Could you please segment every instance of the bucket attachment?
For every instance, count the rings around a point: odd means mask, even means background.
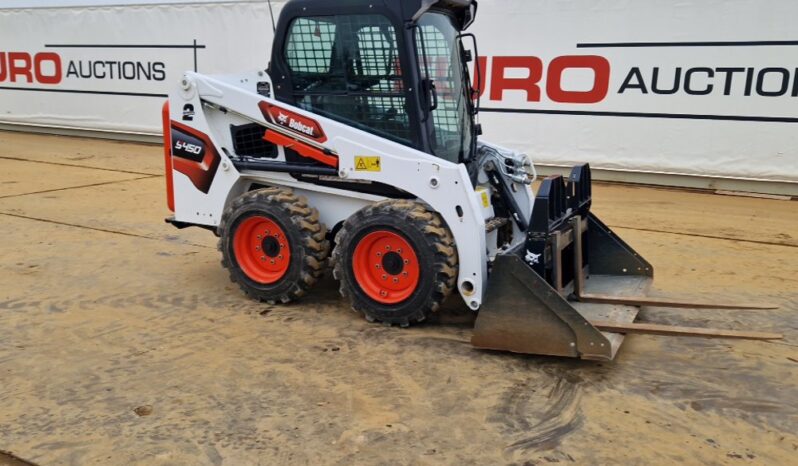
[[[737,304],[696,303],[644,296],[653,280],[653,267],[633,249],[590,212],[592,194],[589,165],[582,165],[574,168],[567,182],[559,175],[545,178],[536,197],[525,244],[498,256],[493,263],[485,298],[475,325],[472,344],[479,348],[534,354],[574,357],[595,360],[612,360],[624,340],[624,334],[633,332],[669,334],[669,326],[634,323],[641,306],[736,309],[745,308],[769,309],[773,306],[748,306]],[[779,338],[781,335],[675,327],[670,334],[748,338]]]

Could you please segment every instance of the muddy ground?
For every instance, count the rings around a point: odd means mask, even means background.
[[[596,185],[593,210],[656,266],[656,291],[687,294],[705,299],[775,302],[782,306],[778,311],[674,311],[644,308],[640,320],[781,332],[787,337],[779,342],[716,340],[640,335],[628,336],[614,363],[600,363],[479,351],[469,346],[469,316],[441,316],[442,322],[401,329],[368,324],[339,299],[334,282],[328,278],[311,297],[295,305],[271,307],[248,301],[226,278],[211,233],[197,229],[178,231],[166,224],[161,150],[157,146],[0,132],[0,449],[39,465],[128,464],[549,464],[797,464],[798,449],[798,203],[614,185]],[[16,464],[0,453],[0,464]]]

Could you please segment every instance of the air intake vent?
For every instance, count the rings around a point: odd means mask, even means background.
[[[273,144],[268,142],[263,139],[265,128],[257,124],[246,124],[248,125],[231,126],[231,134],[236,155],[241,156],[247,156],[257,158],[276,158],[278,154],[277,147]]]

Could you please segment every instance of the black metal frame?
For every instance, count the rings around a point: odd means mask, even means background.
[[[560,175],[550,176],[543,180],[534,202],[533,213],[527,233],[527,240],[524,254],[530,253],[537,259],[530,264],[534,271],[558,291],[562,290],[578,277],[593,273],[597,274],[643,276],[653,277],[653,267],[613,232],[590,211],[592,200],[592,178],[589,164],[573,167],[569,178],[565,179]],[[582,270],[573,265],[575,255],[582,256]],[[580,218],[579,231],[575,230],[573,220],[576,216]],[[580,251],[575,251],[576,244],[581,246]]]
[[[327,166],[272,161],[249,157],[237,157],[230,159],[237,170],[250,170],[288,173],[302,175],[333,176],[338,177],[337,169]]]

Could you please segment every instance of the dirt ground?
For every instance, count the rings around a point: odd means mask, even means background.
[[[783,332],[786,339],[776,342],[702,339],[640,335],[628,336],[615,362],[601,363],[480,351],[469,346],[470,322],[457,317],[402,330],[370,324],[350,310],[329,278],[300,304],[270,307],[245,300],[220,265],[213,235],[201,229],[176,230],[162,221],[166,214],[161,150],[157,146],[0,132],[0,423],[0,449],[39,465],[132,464],[246,465],[251,464],[798,464],[798,203],[614,185],[596,185],[593,210],[655,266],[657,291],[684,294],[711,300],[773,302],[782,306],[777,311],[686,311],[643,309],[642,321]],[[9,455],[0,453],[0,464],[15,464]]]

